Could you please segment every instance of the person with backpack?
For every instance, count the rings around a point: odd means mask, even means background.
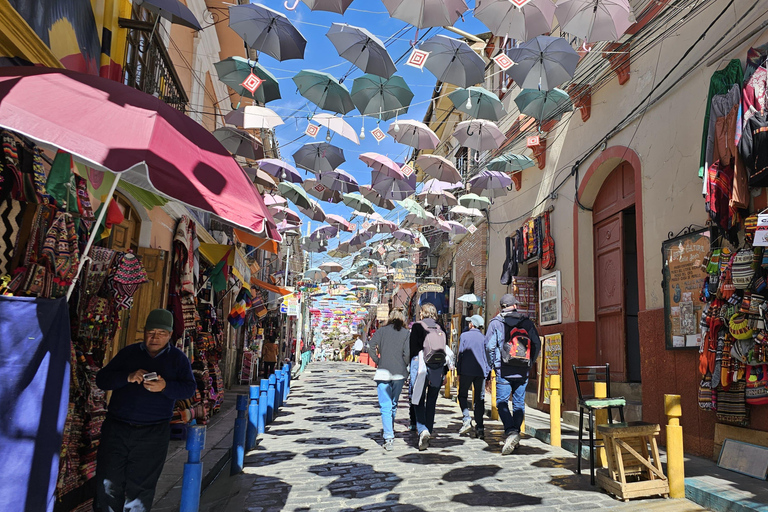
[[[456,368],[459,376],[458,400],[463,416],[463,424],[458,434],[465,434],[473,428],[468,401],[469,388],[473,388],[474,408],[474,426],[476,438],[484,439],[484,430],[483,417],[485,410],[484,402],[485,386],[485,380],[490,377],[491,367],[485,345],[485,337],[479,329],[484,326],[484,318],[478,314],[467,318],[469,329],[461,334]]]
[[[377,388],[383,427],[384,447],[385,451],[392,451],[394,447],[394,423],[399,398],[408,369],[410,350],[409,340],[410,332],[405,326],[405,316],[402,308],[393,308],[389,313],[388,320],[386,324],[375,332],[371,340],[370,349],[370,357],[377,365],[377,369],[374,375],[374,380],[377,384]]]
[[[496,373],[496,400],[498,412],[505,428],[505,439],[501,455],[507,455],[513,452],[520,441],[520,429],[524,420],[525,408],[525,396],[530,368],[541,350],[541,342],[534,323],[525,315],[517,311],[518,300],[511,294],[505,294],[500,301],[501,312],[490,321],[485,339],[487,351]],[[508,403],[512,398],[512,413]]]
[[[421,304],[421,321],[413,324],[410,335],[410,342],[412,397],[411,401],[414,406],[418,435],[418,450],[425,450],[428,446],[434,425],[435,412],[437,399],[447,371],[452,365],[452,354],[446,342],[446,334],[437,323],[437,311],[434,305],[430,303]]]

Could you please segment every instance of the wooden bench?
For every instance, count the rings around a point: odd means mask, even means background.
[[[656,439],[660,431],[660,425],[642,422],[630,422],[597,426],[597,432],[604,437],[608,468],[600,468],[597,472],[597,483],[606,491],[625,501],[634,498],[661,495],[668,498],[669,490],[668,481],[662,470]]]

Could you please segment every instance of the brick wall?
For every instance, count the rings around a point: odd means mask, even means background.
[[[485,291],[485,285],[487,258],[487,241],[486,224],[482,223],[474,234],[467,234],[458,246],[454,263],[456,271],[455,276],[456,297],[461,296],[464,292],[463,288],[465,276],[471,273],[474,277],[474,292],[477,296],[482,298]],[[461,311],[463,305],[460,303],[454,305],[454,311]]]

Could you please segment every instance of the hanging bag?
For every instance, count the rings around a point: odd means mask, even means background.
[[[747,366],[746,375],[746,403],[753,405],[764,405],[768,404],[768,364],[762,364],[760,365],[751,365]]]

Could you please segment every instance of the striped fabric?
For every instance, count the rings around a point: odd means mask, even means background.
[[[12,269],[11,261],[21,227],[24,214],[24,210],[23,203],[7,199],[0,203],[0,275],[10,274]]]
[[[717,391],[717,420],[724,423],[747,426],[749,422],[748,410],[746,404],[746,385],[745,381],[739,381],[731,384],[726,391],[721,388]]]

